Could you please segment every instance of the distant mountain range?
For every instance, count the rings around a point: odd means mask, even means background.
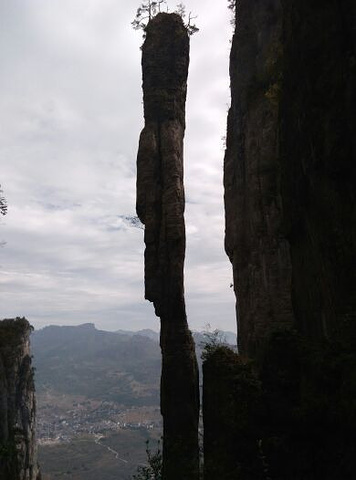
[[[144,329],[137,331],[117,330],[118,331],[114,332],[122,335],[136,336],[135,335],[143,336],[155,341],[159,341],[159,333],[150,329]]]
[[[120,330],[116,332],[109,332],[96,329],[94,324],[88,323],[77,326],[49,326],[34,332],[31,337],[32,350],[36,372],[35,379],[37,391],[41,393],[49,389],[61,394],[82,395],[86,397],[101,400],[112,401],[128,406],[159,405],[159,389],[161,365],[161,357],[159,345],[159,334],[148,328],[137,332]],[[195,332],[194,336],[197,348],[198,358],[201,353],[201,345],[206,339],[202,332]],[[236,336],[230,332],[221,332],[226,343],[236,344]]]
[[[114,333],[119,333],[119,334],[132,336],[137,335],[143,336],[151,339],[152,340],[159,341],[159,332],[149,329],[144,329],[137,331],[118,330]],[[228,331],[219,331],[219,335],[223,341],[225,343],[232,346],[236,346],[236,340],[237,342],[236,334],[232,332]],[[207,332],[201,332],[193,331],[193,335],[195,340],[196,346],[197,344],[199,348],[199,344],[206,341],[206,336]]]

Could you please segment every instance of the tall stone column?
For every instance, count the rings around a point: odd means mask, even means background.
[[[163,480],[199,479],[198,425],[199,411],[199,395],[198,372],[193,338],[188,328],[185,306],[183,276],[185,245],[183,166],[183,141],[185,126],[185,106],[189,57],[189,36],[180,16],[176,14],[160,13],[148,23],[146,37],[142,49],[143,90],[145,126],[141,133],[137,161],[137,213],[145,228],[145,298],[154,303],[155,314],[161,318],[160,344],[162,352],[161,407],[164,428],[163,437]]]

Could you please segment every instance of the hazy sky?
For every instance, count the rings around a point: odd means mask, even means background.
[[[141,33],[132,30],[130,25],[139,3],[131,0],[0,0],[0,177],[0,181],[9,205],[8,215],[0,223],[0,239],[7,243],[0,251],[0,276],[1,288],[0,317],[26,316],[36,328],[51,324],[76,324],[93,321],[98,328],[110,330],[122,329],[159,328],[159,322],[150,303],[143,299],[143,230],[132,226],[124,217],[135,215],[136,156],[139,134],[143,125],[140,57]],[[186,7],[198,15],[196,22],[201,31],[191,38],[191,54],[187,103],[187,125],[185,141],[185,168],[187,249],[185,285],[188,319],[192,329],[202,329],[207,322],[216,327],[235,331],[234,296],[230,285],[232,277],[231,267],[223,248],[224,230],[222,172],[227,111],[229,100],[228,60],[231,34],[230,15],[226,2],[211,0],[187,0]]]

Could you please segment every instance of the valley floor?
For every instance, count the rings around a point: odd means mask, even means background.
[[[64,479],[69,480],[93,480],[99,478],[103,480],[128,480],[136,470],[138,465],[146,463],[146,441],[150,440],[150,449],[155,450],[161,435],[162,427],[160,412],[158,406],[141,407],[127,407],[111,402],[89,399],[80,396],[60,395],[56,392],[47,391],[38,395],[38,428],[39,460],[44,480]]]

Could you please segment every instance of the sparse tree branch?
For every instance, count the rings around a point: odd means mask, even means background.
[[[191,21],[197,18],[197,16],[192,16],[192,13],[190,12],[188,17],[188,21],[185,25],[187,29],[189,35],[192,35],[198,31],[199,31],[199,28]]]
[[[166,4],[166,10],[168,13],[169,8],[166,0],[156,0],[158,1],[147,0],[138,7],[135,18],[131,23],[132,27],[136,30],[142,30],[145,32],[148,22],[159,13],[161,12],[161,6]],[[192,35],[200,29],[191,21],[198,17],[192,15],[190,11],[188,18],[188,21],[184,25],[189,35]],[[181,16],[182,19],[184,19],[186,15],[185,6],[183,3],[178,3],[176,9],[174,12]]]

